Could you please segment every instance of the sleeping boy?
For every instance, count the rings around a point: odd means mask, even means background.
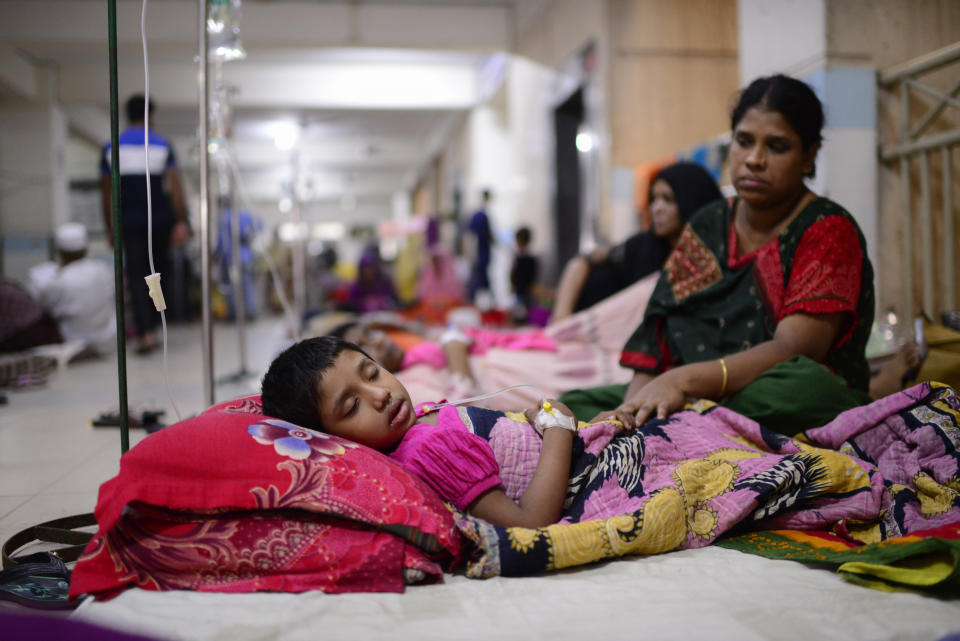
[[[500,526],[542,527],[556,522],[561,518],[570,467],[572,445],[576,422],[569,408],[552,400],[525,412],[528,420],[542,436],[541,451],[533,477],[517,503],[506,495],[500,477],[501,469],[488,442],[466,429],[453,406],[413,405],[407,390],[393,375],[356,345],[336,337],[326,336],[299,341],[276,357],[262,380],[263,413],[311,429],[322,431],[381,451],[424,481],[444,499],[477,517]]]

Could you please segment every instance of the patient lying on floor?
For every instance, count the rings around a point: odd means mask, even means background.
[[[960,507],[927,518],[914,509],[916,494],[881,491],[902,468],[924,470],[942,484],[944,475],[929,466],[932,460],[949,461],[947,478],[957,470],[957,454],[936,434],[956,420],[934,408],[956,405],[956,394],[948,388],[917,387],[877,409],[859,409],[844,414],[825,427],[809,431],[806,442],[784,438],[740,414],[706,402],[627,431],[616,420],[583,424],[571,432],[568,407],[553,408],[560,416],[537,435],[535,409],[523,414],[468,407],[415,408],[402,384],[355,345],[329,336],[300,342],[275,359],[263,381],[263,414],[355,441],[384,452],[468,516],[457,525],[469,531],[489,561],[469,566],[467,575],[522,574],[571,566],[626,554],[651,554],[711,544],[731,528],[829,530],[842,521],[863,524],[851,537],[871,542],[954,521]],[[932,446],[929,460],[911,454],[894,462],[882,460],[892,425],[900,425],[903,440],[921,439]],[[903,423],[919,404],[929,409],[930,419]],[[838,451],[851,445],[859,457],[845,456]]]

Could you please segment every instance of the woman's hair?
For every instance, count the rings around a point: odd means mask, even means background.
[[[264,414],[287,421],[306,428],[323,430],[318,411],[318,380],[327,369],[331,367],[341,352],[348,349],[367,355],[359,346],[334,336],[324,336],[304,340],[296,343],[279,354],[271,363],[261,382],[261,397]]]
[[[663,169],[655,175],[651,181],[650,200],[654,199],[652,187],[655,182],[662,179],[669,184],[673,192],[682,224],[686,224],[695,212],[705,205],[722,198],[722,194],[714,179],[706,169],[697,163],[685,161],[681,161],[673,164]]]
[[[822,104],[810,86],[801,81],[782,74],[777,74],[756,79],[740,92],[738,100],[731,113],[731,130],[735,129],[742,118],[749,109],[755,107],[780,113],[791,125],[800,138],[805,151],[822,142],[822,131],[824,124],[824,116]],[[808,176],[812,178],[815,174],[815,164]]]

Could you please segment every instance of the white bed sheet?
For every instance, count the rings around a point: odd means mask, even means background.
[[[176,641],[291,641],[328,639],[451,640],[463,639],[532,640],[584,639],[723,640],[887,640],[934,641],[960,629],[960,602],[901,592],[883,592],[850,584],[829,570],[816,569],[791,561],[776,561],[717,547],[646,557],[638,557],[534,577],[475,580],[447,575],[443,585],[409,587],[404,594],[359,594],[329,595],[321,592],[233,594],[129,590],[109,602],[85,601],[72,616],[90,622]]]

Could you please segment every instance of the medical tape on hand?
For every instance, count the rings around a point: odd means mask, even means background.
[[[549,407],[549,403],[545,403],[534,418],[533,427],[542,437],[546,429],[553,427],[558,427],[575,432],[577,428],[575,419]]]

